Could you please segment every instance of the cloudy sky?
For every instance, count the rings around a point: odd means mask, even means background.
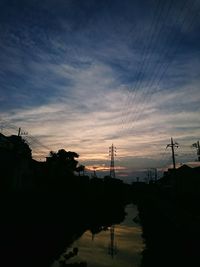
[[[196,150],[190,146],[200,138],[200,24],[200,0],[137,0],[133,1],[125,0],[41,0],[0,0],[0,112],[1,132],[15,134],[18,126],[29,133],[29,141],[33,149],[33,154],[36,159],[44,159],[49,150],[65,149],[75,151],[80,155],[79,161],[89,168],[94,166],[106,169],[109,165],[108,147],[113,143],[117,148],[116,164],[119,176],[123,177],[137,170],[156,167],[163,168],[171,164],[170,149],[166,150],[166,146],[170,141],[171,135],[181,146],[176,150],[177,162],[187,162],[196,160]]]

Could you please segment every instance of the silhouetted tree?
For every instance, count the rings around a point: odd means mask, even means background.
[[[74,158],[78,158],[79,156],[76,152],[66,151],[65,149],[61,149],[56,153],[51,151],[50,154],[50,156],[55,157],[60,160],[74,160]]]
[[[76,172],[80,173],[79,174],[80,177],[80,175],[81,171],[84,176],[85,166],[84,165],[80,165],[76,168]]]
[[[50,151],[49,155],[51,158],[56,160],[57,158],[57,153],[53,151]]]
[[[67,172],[71,172],[76,171],[77,166],[78,162],[78,161],[74,159],[79,157],[79,156],[76,152],[68,151],[67,151],[64,149],[59,149],[57,153],[52,151],[50,153],[51,162],[52,160],[62,172],[66,171]]]

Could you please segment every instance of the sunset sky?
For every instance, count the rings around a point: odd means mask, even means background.
[[[171,159],[170,149],[165,149],[172,136],[180,146],[176,151],[177,161],[182,163],[196,160],[196,150],[190,146],[200,139],[200,0],[137,0],[133,1],[123,0],[34,0],[0,0],[0,117],[1,131],[6,134],[17,134],[13,125],[20,127],[42,143],[42,147],[33,139],[28,138],[36,159],[44,159],[48,154],[48,149],[56,151],[61,148],[77,152],[80,156],[79,161],[89,167],[96,166],[101,169],[109,167],[108,147],[113,143],[117,148],[116,164],[119,177],[126,177],[136,171],[154,167],[163,168],[169,166]]]

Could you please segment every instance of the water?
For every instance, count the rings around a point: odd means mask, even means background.
[[[76,247],[78,248],[78,254],[65,262],[67,263],[87,262],[87,267],[104,267],[108,266],[110,267],[114,266],[139,267],[142,257],[141,253],[144,247],[143,241],[141,236],[142,232],[141,226],[132,220],[137,216],[137,210],[136,206],[132,205],[128,205],[126,208],[126,212],[127,214],[124,221],[121,224],[113,226],[103,230],[99,233],[93,236],[90,231],[86,231],[79,240],[75,241],[71,247],[67,249],[66,253],[68,254],[71,251]],[[56,262],[51,267],[58,267],[60,263]],[[60,260],[63,256],[61,255]]]

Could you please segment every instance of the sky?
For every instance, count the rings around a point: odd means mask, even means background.
[[[171,163],[171,150],[165,148],[171,137],[180,144],[176,152],[177,163],[193,162],[197,159],[195,149],[191,147],[200,137],[200,88],[200,0],[137,0],[133,1],[125,0],[84,0],[28,0],[0,0],[0,121],[1,131],[6,134],[16,134],[18,126],[28,133],[27,139],[32,148],[34,158],[44,160],[50,150],[56,151],[61,148],[77,152],[80,156],[79,161],[89,169],[109,170],[110,161],[108,151],[112,143],[118,149],[115,161],[117,177],[125,178],[144,172],[147,168],[167,168]]]

